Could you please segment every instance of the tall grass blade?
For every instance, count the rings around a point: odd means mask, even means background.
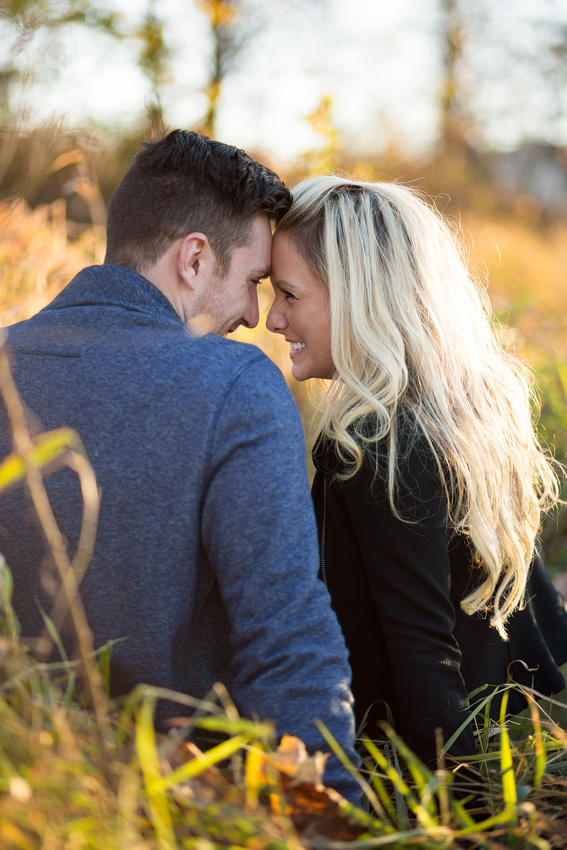
[[[379,814],[385,818],[385,812],[387,812],[387,816],[393,825],[397,826],[399,822],[396,810],[393,804],[389,794],[377,771],[372,772],[371,780],[380,798],[382,805],[378,805],[373,801],[374,807]],[[380,766],[379,751],[374,742],[369,739],[363,739],[363,744],[374,759],[376,764]]]
[[[325,725],[320,721],[316,719],[315,724],[333,753],[339,761],[357,782],[368,799],[371,805],[375,807],[378,812],[381,808],[380,803],[375,794],[372,788],[361,775],[359,771],[354,766]]]
[[[13,581],[12,574],[6,563],[4,557],[0,554],[0,623],[2,626],[2,633],[14,641],[18,639],[20,630],[19,624],[12,605]]]
[[[68,663],[69,659],[59,633],[49,615],[40,607],[40,613],[44,623],[45,628],[51,640],[55,645],[64,663]]]
[[[494,697],[501,693],[506,691],[515,686],[508,684],[501,687],[497,687],[490,691],[489,695],[484,698],[473,706],[472,704],[466,719],[460,725],[447,741],[444,747],[444,751],[448,752],[465,729],[477,716],[480,712],[485,711],[485,717],[484,728],[488,729],[489,711],[490,703]],[[486,685],[473,691],[469,696],[469,700],[478,693],[486,689]]]
[[[162,850],[174,850],[176,845],[171,814],[168,801],[163,789],[158,788],[161,777],[153,719],[153,703],[148,700],[143,702],[139,708],[137,713],[135,735],[136,750],[143,776],[149,805],[149,814]]]
[[[427,828],[436,828],[437,825],[434,819],[427,810],[416,798],[398,770],[393,767],[381,751],[372,742],[367,739],[363,739],[363,743],[371,753],[382,770],[387,776],[392,783],[393,787],[400,793],[408,807],[413,813],[421,825]]]
[[[533,785],[536,789],[540,787],[546,767],[546,749],[543,738],[540,715],[534,699],[530,694],[526,694],[531,716],[533,728],[535,747],[535,764],[534,768]]]
[[[505,811],[514,825],[517,823],[517,790],[514,769],[512,750],[506,722],[506,716],[509,691],[504,691],[500,709],[500,759],[502,786],[503,795],[505,807]]]

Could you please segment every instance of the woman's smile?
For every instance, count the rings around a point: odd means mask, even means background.
[[[290,343],[290,357],[293,358],[299,354],[306,347],[306,343],[290,341],[288,340]]]

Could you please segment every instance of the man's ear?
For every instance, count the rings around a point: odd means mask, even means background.
[[[179,276],[191,290],[195,290],[201,284],[207,284],[214,271],[216,263],[215,256],[207,236],[200,232],[192,232],[182,239],[179,248],[177,260]]]

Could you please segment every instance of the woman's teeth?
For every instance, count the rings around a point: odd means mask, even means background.
[[[295,351],[299,351],[305,348],[305,343],[296,342],[292,342],[290,345],[290,350],[291,352]]]

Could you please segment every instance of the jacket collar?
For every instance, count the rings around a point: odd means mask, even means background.
[[[144,314],[159,319],[173,321],[185,326],[168,300],[149,280],[128,268],[111,265],[89,266],[79,272],[63,291],[44,309],[48,311],[81,306],[110,306]]]

